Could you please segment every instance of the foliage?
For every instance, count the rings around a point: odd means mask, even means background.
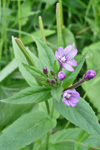
[[[0,31],[1,35],[0,40],[0,113],[0,150],[77,150],[85,150],[100,149],[100,125],[99,123],[100,103],[99,99],[100,95],[99,88],[100,90],[100,61],[99,57],[100,49],[100,2],[95,0],[84,1],[80,0],[59,0],[60,5],[57,4],[57,17],[55,13],[55,7],[58,0],[23,0],[11,1],[1,0],[0,9],[1,14],[0,21]],[[60,82],[57,78],[60,66],[58,61],[56,60],[55,53],[60,45],[65,48],[68,44],[74,45],[74,47],[78,49],[78,53],[75,59],[77,62],[77,67],[74,67],[74,73],[64,69],[61,70],[65,73],[65,79]],[[93,80],[84,82],[77,90],[81,96],[75,108],[62,103],[62,97],[63,91],[67,89],[82,78],[86,71],[91,69],[96,71],[97,75]],[[56,82],[56,84],[52,84],[47,82],[48,77]],[[47,67],[48,71],[47,77],[43,72],[43,67]],[[38,16],[42,16],[43,22],[39,23]],[[54,69],[55,74],[54,76],[49,72]],[[43,40],[45,36],[46,41]],[[55,24],[57,19],[57,25]]]

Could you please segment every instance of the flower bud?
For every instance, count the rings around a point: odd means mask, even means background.
[[[55,73],[53,70],[52,70],[50,71],[51,75],[53,75],[54,77]]]
[[[47,75],[48,73],[47,67],[43,67],[43,73]]]
[[[55,79],[51,79],[51,84],[55,84],[56,83]]]
[[[48,78],[46,80],[49,84],[51,80]]]
[[[64,80],[65,78],[65,73],[61,71],[58,73],[58,79],[60,80]]]
[[[88,70],[84,76],[85,81],[86,80],[90,80],[96,76],[96,72],[93,70]]]

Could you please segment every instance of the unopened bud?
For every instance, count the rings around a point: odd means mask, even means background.
[[[96,72],[93,70],[88,70],[84,76],[85,81],[86,80],[90,80],[92,79],[96,76]]]
[[[55,84],[56,83],[55,79],[51,79],[51,84]]]
[[[60,80],[64,80],[65,78],[65,73],[61,71],[58,73],[58,79]]]
[[[52,70],[50,71],[51,75],[53,75],[54,77],[55,73],[53,70]]]
[[[43,73],[47,75],[48,73],[47,67],[43,67]]]
[[[49,84],[51,80],[48,78],[46,80]]]

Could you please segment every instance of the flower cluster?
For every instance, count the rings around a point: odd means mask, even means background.
[[[56,78],[55,73],[52,69],[50,72],[53,77],[53,78],[47,78],[47,82],[53,85],[54,86],[56,85],[57,87],[57,79],[61,81],[62,83],[65,78],[65,73],[60,70],[63,68],[69,71],[74,71],[74,68],[71,66],[77,66],[77,62],[74,59],[74,58],[76,55],[78,51],[76,51],[78,50],[73,48],[73,45],[70,45],[68,46],[64,49],[61,47],[58,48],[58,51],[55,52],[56,59],[58,60],[60,64],[59,71],[57,76]],[[91,79],[95,77],[96,76],[96,72],[93,70],[88,70],[84,76],[83,79],[71,86],[66,89],[64,89],[63,94],[63,100],[62,98],[63,103],[67,105],[68,106],[70,106],[75,107],[76,105],[79,101],[78,97],[80,97],[80,95],[74,88],[78,86],[83,83],[83,82]],[[46,67],[43,68],[43,73],[48,77],[48,71]]]

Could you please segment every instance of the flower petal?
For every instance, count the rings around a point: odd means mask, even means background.
[[[73,59],[77,53],[78,51],[79,50],[76,49],[72,50],[67,56],[66,54],[66,59],[69,60]]]
[[[71,106],[74,107],[76,106],[76,103],[70,103]]]
[[[72,45],[68,45],[64,50],[65,55],[70,53],[74,46]]]
[[[62,99],[63,103],[69,106],[70,106],[69,102],[65,99]]]
[[[71,97],[71,98],[70,102],[74,103],[78,103],[79,101],[79,99]]]
[[[59,61],[60,60],[60,56],[58,52],[59,51],[55,51],[55,55],[57,60]]]
[[[58,47],[58,52],[60,56],[64,55],[64,51],[62,47]]]
[[[69,61],[66,62],[69,64],[73,66],[77,66],[77,62],[73,59]]]
[[[80,95],[77,91],[76,93],[73,93],[72,96],[73,97],[75,98],[76,96],[76,98],[81,96]]]
[[[74,70],[71,65],[70,65],[66,63],[62,63],[62,66],[66,69],[70,71],[74,71]]]
[[[80,95],[75,89],[73,89],[71,90],[72,96],[73,97],[75,98],[76,96],[76,98],[81,96]]]

